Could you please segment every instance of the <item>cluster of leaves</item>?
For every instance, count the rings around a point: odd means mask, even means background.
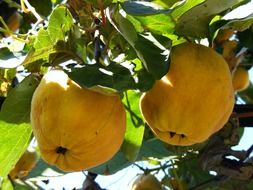
[[[240,64],[248,69],[252,67],[253,53],[253,14],[241,19],[223,20],[223,16],[232,10],[250,1],[246,0],[207,0],[181,1],[177,0],[169,1],[164,0],[144,1],[128,1],[116,0],[110,1],[68,0],[66,4],[58,0],[46,0],[42,3],[38,0],[34,0],[30,2],[35,9],[28,13],[19,1],[4,1],[0,2],[0,8],[6,8],[10,11],[1,11],[0,24],[1,39],[0,46],[0,94],[4,100],[0,114],[0,176],[5,177],[21,156],[30,142],[32,133],[29,118],[31,97],[42,75],[51,67],[61,67],[75,81],[82,86],[90,87],[101,86],[109,90],[117,91],[122,94],[124,104],[127,111],[127,130],[121,150],[108,162],[96,168],[91,169],[91,172],[102,174],[112,174],[130,165],[136,161],[148,160],[152,157],[159,159],[165,159],[171,156],[176,157],[167,168],[165,176],[182,180],[190,187],[196,187],[200,184],[215,187],[220,180],[224,188],[231,189],[231,180],[221,180],[217,176],[213,176],[208,172],[213,170],[226,177],[229,173],[224,169],[219,170],[223,163],[222,157],[227,154],[235,156],[231,150],[231,146],[235,145],[242,136],[237,124],[229,127],[231,134],[239,135],[239,139],[229,144],[232,135],[228,137],[220,136],[200,145],[185,148],[171,147],[154,138],[153,134],[146,128],[138,107],[140,94],[151,88],[155,81],[164,76],[169,71],[169,55],[171,47],[185,41],[198,41],[205,38],[209,41],[210,46],[214,46],[222,54],[223,46],[215,41],[218,32],[228,29],[237,32],[234,36],[238,43],[234,55],[244,48],[244,55]],[[226,149],[211,154],[217,154],[217,160],[205,168],[210,152],[208,146],[220,144]],[[253,101],[252,93],[253,88],[251,84],[248,90],[242,92],[237,95],[249,104]],[[41,160],[29,177],[39,176],[48,166]],[[18,77],[23,78],[19,84],[12,84]],[[253,107],[248,108],[238,112],[249,112]],[[197,166],[201,160],[203,165],[202,169]],[[10,19],[13,14],[18,15],[14,20]],[[242,182],[238,180],[232,182],[238,184]],[[245,156],[239,160],[246,160]],[[17,27],[11,28],[16,23]]]

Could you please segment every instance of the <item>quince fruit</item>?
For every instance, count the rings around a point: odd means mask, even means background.
[[[151,174],[141,174],[143,175],[139,175],[135,180],[132,185],[131,190],[162,190],[162,186],[161,184],[155,176]]]
[[[233,81],[233,86],[235,91],[240,91],[244,90],[248,87],[250,82],[249,78],[249,74],[247,70],[245,68],[241,67],[237,67],[234,73],[233,74],[232,83]]]
[[[100,93],[80,86],[68,77],[63,71],[57,70],[52,70],[45,74],[33,95],[31,106],[31,122],[34,134],[37,139],[42,158],[47,162],[65,171],[79,171],[88,169],[99,165],[107,161],[112,158],[114,154],[118,151],[123,141],[126,125],[126,115],[124,107],[118,94],[110,94]]]
[[[227,121],[233,109],[234,101],[234,93],[232,83],[232,77],[228,66],[223,57],[210,48],[202,45],[191,43],[183,43],[172,48],[170,58],[170,70],[161,80],[157,80],[153,87],[142,95],[140,102],[140,108],[143,116],[150,128],[159,139],[169,144],[176,145],[191,145],[205,141],[211,135],[223,127]]]
[[[34,167],[36,164],[38,160],[38,155],[36,151],[29,151],[27,149],[18,161],[14,167],[10,172],[9,175],[11,179],[21,179],[27,176]]]

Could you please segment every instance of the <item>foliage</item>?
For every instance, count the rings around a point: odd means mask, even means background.
[[[9,180],[7,175],[25,151],[33,138],[30,122],[30,106],[33,93],[45,73],[52,68],[59,68],[65,71],[71,79],[80,85],[93,89],[102,88],[106,91],[112,91],[120,94],[127,113],[127,128],[122,146],[118,153],[109,161],[90,170],[89,174],[112,174],[138,161],[146,161],[157,164],[157,169],[142,169],[147,173],[162,171],[165,178],[173,179],[166,182],[162,181],[164,187],[173,189],[175,182],[188,189],[237,189],[241,188],[248,189],[253,189],[252,178],[253,174],[251,153],[252,147],[245,151],[235,151],[231,148],[238,144],[243,132],[243,127],[249,127],[253,126],[252,112],[253,108],[252,84],[245,90],[234,94],[236,99],[245,101],[245,105],[235,105],[233,114],[225,127],[205,142],[191,146],[183,147],[168,145],[156,139],[150,129],[144,121],[139,108],[139,101],[141,94],[149,90],[157,80],[161,79],[170,69],[170,51],[173,46],[187,41],[202,43],[202,39],[207,39],[209,47],[214,49],[223,56],[226,51],[226,59],[232,73],[239,65],[248,71],[253,65],[253,18],[252,14],[240,19],[224,19],[224,16],[236,8],[248,3],[250,0],[199,0],[183,1],[175,0],[171,1],[163,0],[139,1],[115,0],[70,0],[66,1],[56,0],[31,1],[23,0],[5,0],[0,2],[0,99],[1,106],[0,117],[0,165],[1,189],[12,189],[13,185],[25,189],[34,188],[25,183]],[[49,168],[60,173],[62,172],[40,160],[27,178],[42,176],[44,171]],[[216,40],[222,32],[229,29],[231,34],[221,41]],[[229,48],[223,43],[236,40],[234,47]],[[209,171],[216,171],[215,176]],[[90,181],[94,181],[94,175]]]

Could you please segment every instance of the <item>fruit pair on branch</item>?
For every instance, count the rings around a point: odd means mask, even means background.
[[[57,166],[63,170],[68,171],[77,171],[89,169],[110,160],[119,149],[123,141],[126,125],[126,115],[125,110],[120,98],[119,94],[108,94],[99,92],[80,86],[69,78],[67,74],[60,70],[50,70],[42,79],[33,96],[31,111],[31,122],[34,134],[38,142],[42,158],[49,163]],[[206,140],[213,134],[222,128],[228,120],[233,110],[234,102],[234,91],[232,83],[232,77],[228,66],[223,57],[210,48],[202,45],[187,42],[176,46],[172,48],[170,56],[170,68],[167,74],[155,83],[152,88],[143,94],[140,100],[140,109],[144,119],[155,135],[161,140],[169,144],[185,146],[200,143]]]

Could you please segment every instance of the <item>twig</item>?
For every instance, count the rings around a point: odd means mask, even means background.
[[[41,22],[43,20],[41,16],[37,13],[34,7],[32,6],[31,5],[28,1],[29,0],[20,0],[22,9],[25,13],[31,12],[36,18],[37,20],[37,22]]]
[[[253,143],[247,151],[247,152],[246,156],[249,157],[253,150]]]
[[[162,165],[158,167],[150,169],[148,169],[149,172],[158,171],[159,170],[163,170],[169,167],[172,167],[174,165],[170,164],[165,164],[163,165]]]
[[[137,167],[145,173],[146,169],[145,169],[139,165],[135,163],[132,164]]]
[[[28,1],[29,0],[20,0],[21,5],[22,9],[25,13],[29,13],[30,12],[34,15],[37,20],[33,27],[32,27],[31,31],[34,31],[39,24],[43,22],[44,19],[37,13],[35,9]]]
[[[144,174],[146,174],[156,171],[163,170],[167,168],[172,166],[172,164],[166,164],[168,163],[158,166],[160,167],[152,168],[153,169],[146,168],[146,169],[142,167],[135,163],[132,164],[138,167],[138,168],[144,172]]]
[[[25,13],[29,13],[30,12],[29,9],[26,8],[23,0],[20,0],[21,8]]]

